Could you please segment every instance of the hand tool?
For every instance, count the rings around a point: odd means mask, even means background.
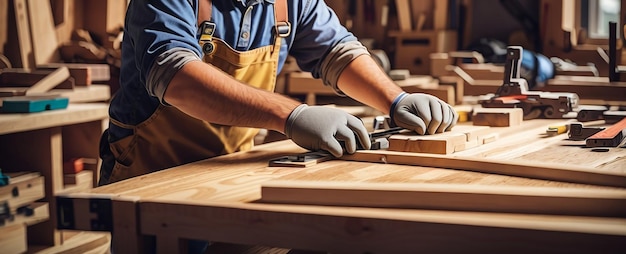
[[[626,111],[609,110],[603,112],[603,118],[606,122],[608,124],[612,124],[616,123],[620,121],[626,117]]]
[[[325,151],[313,151],[300,154],[284,156],[269,160],[269,166],[305,167],[335,158],[331,154]],[[371,146],[371,150],[376,150],[387,149],[389,146],[389,141],[386,139],[391,135],[400,133],[404,131],[408,131],[401,127],[395,127],[380,131],[376,131],[369,133],[370,139],[372,143]],[[363,150],[362,144],[358,144],[356,149]],[[345,148],[345,144],[341,145]],[[343,141],[339,142],[343,144]]]
[[[570,125],[570,129],[568,135],[570,140],[579,141],[585,140],[591,136],[605,129],[604,127],[583,127],[583,123],[571,123]]]
[[[566,125],[553,126],[549,126],[547,130],[546,129],[546,134],[549,136],[553,136],[565,133],[569,130],[569,125],[565,124]]]
[[[610,127],[593,135],[586,140],[586,147],[615,147],[619,146],[626,135],[626,118],[625,118]]]
[[[582,122],[592,121],[597,120],[604,119],[603,116],[603,112],[607,111],[608,107],[604,106],[586,105],[584,106],[580,106],[577,115],[577,121]]]
[[[495,94],[495,96],[487,100],[483,100],[479,101],[484,108],[522,108],[524,112],[524,119],[528,119],[530,115],[534,114],[539,111],[541,116],[545,118],[561,118],[578,106],[579,98],[577,94],[573,93],[559,92],[560,93],[552,92],[529,91],[527,81],[524,79],[520,78],[521,58],[523,51],[522,47],[518,46],[509,46],[507,49],[507,60],[505,66],[503,85],[499,87]]]

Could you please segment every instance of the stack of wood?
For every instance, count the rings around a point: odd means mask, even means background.
[[[44,178],[39,173],[31,172],[21,172],[19,173],[6,173],[8,181],[2,183],[6,185],[0,185],[0,249],[5,253],[22,253],[26,252],[28,248],[27,239],[27,227],[49,219],[49,212],[48,203],[36,202],[44,197]]]

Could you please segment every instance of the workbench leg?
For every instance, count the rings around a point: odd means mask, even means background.
[[[137,207],[137,200],[129,199],[131,200],[125,200],[117,197],[112,199],[112,218],[113,222],[112,237],[112,243],[113,253],[146,253],[151,247],[147,245],[152,243],[144,238],[146,238],[139,233],[139,215]]]
[[[175,236],[165,235],[156,235],[156,253],[159,254],[182,253],[188,253],[187,246],[188,241],[179,238]]]

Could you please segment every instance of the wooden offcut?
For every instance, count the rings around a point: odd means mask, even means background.
[[[490,132],[489,127],[483,126],[476,126],[460,125],[455,127],[450,131],[430,135],[404,134],[397,134],[389,137],[389,151],[409,152],[418,153],[445,154],[449,154],[478,146],[487,143],[491,142],[498,136]]]
[[[64,67],[60,68],[56,68],[48,70],[44,70],[20,69],[16,68],[10,69],[3,69],[0,73],[0,87],[25,87],[28,93],[39,93],[46,92],[53,88],[64,89],[73,89],[75,84],[75,79],[70,79],[70,73],[68,69]]]
[[[473,124],[480,126],[503,127],[516,126],[520,125],[523,120],[523,110],[520,108],[475,108],[472,117]]]
[[[71,63],[49,63],[47,64],[39,65],[38,68],[53,69],[58,68],[64,66],[68,68],[71,75],[77,80],[77,86],[84,75],[85,77],[85,84],[91,84],[91,82],[95,82],[110,81],[110,66],[107,64]]]

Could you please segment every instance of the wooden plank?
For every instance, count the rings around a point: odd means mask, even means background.
[[[619,101],[623,101],[626,96],[626,82],[609,82],[607,77],[574,76],[562,75],[558,75],[553,79],[548,80],[547,85],[541,89],[542,91],[557,92],[562,92],[564,91],[576,93],[581,99],[596,100]]]
[[[4,114],[0,115],[0,134],[4,134],[34,130],[57,126],[63,126],[85,122],[98,121],[108,118],[108,105],[104,103],[86,103],[84,104],[70,104],[67,109],[44,112],[36,114]]]
[[[65,67],[60,67],[51,73],[47,75],[47,76],[31,86],[26,92],[26,95],[28,95],[46,92],[55,87],[70,77],[69,70]]]
[[[454,157],[432,154],[412,153],[388,151],[361,150],[351,155],[344,155],[341,159],[367,162],[386,163],[420,166],[445,168],[467,170],[478,172],[501,174],[507,175],[559,181],[617,187],[626,187],[626,175],[606,172],[599,172],[593,168],[574,165],[569,165],[565,166],[561,164],[549,163],[524,162],[517,160],[503,160],[484,158],[475,158],[458,156]]]
[[[75,67],[68,67],[66,66],[68,69],[71,77],[75,80],[75,84],[81,86],[86,86],[91,85],[92,81],[91,76],[92,76],[91,71],[91,67],[87,66]],[[44,67],[38,67],[41,68],[46,68]],[[55,68],[52,69],[56,69],[56,66]]]
[[[76,174],[64,174],[64,193],[69,192],[82,192],[87,191],[93,188],[94,184],[93,176],[94,177],[93,171],[89,170],[84,170]]]
[[[600,249],[615,253],[623,250],[623,243],[626,239],[626,219],[586,217],[442,211],[403,209],[359,208],[307,206],[252,203],[214,202],[207,201],[191,203],[171,200],[145,200],[140,203],[141,217],[141,232],[152,235],[168,234],[188,239],[211,239],[215,241],[243,244],[262,244],[268,246],[283,247],[339,253],[364,253],[469,252],[484,253],[517,252],[521,253],[536,252],[593,252]]]
[[[448,29],[450,24],[448,24],[449,12],[448,0],[436,0],[434,4],[434,29],[437,30],[446,30]]]
[[[411,31],[413,30],[412,25],[412,21],[410,4],[409,0],[395,0],[396,7],[399,27],[400,31]]]
[[[543,187],[501,186],[467,185],[463,184],[424,184],[400,183],[377,183],[361,182],[272,180],[262,183],[261,190],[261,202],[274,203],[318,205],[372,207],[406,208],[423,209],[473,211],[542,214],[591,216],[610,217],[626,217],[626,189],[600,189],[578,188]]]
[[[408,152],[439,154],[449,154],[478,146],[491,141],[490,139],[495,138],[489,127],[480,126],[457,125],[451,131],[429,135],[418,135],[414,133],[392,135],[389,139],[389,151]],[[486,138],[490,140],[485,141]]]
[[[3,252],[9,254],[16,253],[25,253],[27,249],[26,226],[22,224],[15,224],[7,226],[0,227],[0,248]]]
[[[523,119],[523,110],[520,108],[475,108],[473,112],[472,119],[474,125],[482,126],[501,127],[518,126],[522,123]]]
[[[93,84],[85,87],[76,87],[72,90],[64,89],[54,89],[50,90],[50,93],[55,93],[60,95],[69,99],[70,103],[89,102],[104,102],[108,101],[111,97],[111,90],[109,85],[97,84]]]
[[[9,184],[5,186],[0,186],[0,201],[4,202],[8,202],[10,208],[13,212],[18,208],[34,202],[44,197],[45,196],[44,187],[44,180],[41,174],[33,172],[17,172],[15,173],[5,173],[10,177]]]
[[[451,105],[455,105],[456,103],[455,88],[451,85],[447,85],[437,84],[435,87],[431,87],[409,86],[402,86],[403,90],[408,93],[424,93],[432,95],[438,98]]]
[[[66,240],[62,244],[41,250],[37,251],[37,253],[42,254],[60,254],[83,253],[108,253],[111,242],[109,233],[95,232],[80,232],[72,237]]]
[[[31,32],[31,36],[33,44],[33,50],[35,61],[35,66],[52,62],[60,62],[60,55],[58,51],[58,47],[59,45],[56,36],[56,30],[55,30],[50,1],[28,0],[28,12],[30,20]]]
[[[32,42],[30,32],[31,28],[29,19],[28,15],[28,8],[26,4],[26,0],[14,0],[14,7],[16,20],[17,34],[19,44],[20,58],[21,62],[19,66],[26,69],[30,69],[36,67],[35,61]]]
[[[12,69],[3,69],[0,73],[0,86],[7,87],[32,87],[37,84],[41,86],[40,82],[47,82],[43,83],[48,87],[63,89],[74,89],[74,79],[69,79],[69,74],[65,80],[61,80],[65,75],[64,70],[55,73],[55,71],[60,71],[55,68],[55,70],[36,70],[18,69],[14,68]],[[46,80],[43,79],[54,73],[54,75],[60,75],[55,79],[50,79],[52,76]],[[59,82],[58,84],[54,85],[54,82]]]
[[[57,68],[63,66],[67,67],[73,76],[73,71],[80,71],[84,72],[85,69],[89,69],[89,80],[95,82],[110,81],[110,66],[107,64],[99,64],[77,63],[50,63],[46,64],[38,65],[38,68]]]

